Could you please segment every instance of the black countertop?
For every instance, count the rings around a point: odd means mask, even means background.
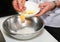
[[[60,42],[60,28],[56,28],[47,26],[45,26],[45,28],[54,38]]]

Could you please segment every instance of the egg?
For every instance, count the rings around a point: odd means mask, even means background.
[[[28,10],[30,11],[26,11],[26,14],[34,14],[36,12],[32,10]]]
[[[22,22],[24,22],[26,17],[25,18],[25,14],[31,15],[29,14],[34,14],[36,12],[33,10],[29,10],[27,11],[21,12],[20,18]]]
[[[25,15],[23,14],[21,14],[20,18],[22,23],[23,22],[25,21]]]

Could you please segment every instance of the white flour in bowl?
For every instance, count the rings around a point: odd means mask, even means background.
[[[35,30],[33,28],[27,27],[25,28],[24,28],[20,30],[17,31],[17,34],[28,34],[35,33]]]

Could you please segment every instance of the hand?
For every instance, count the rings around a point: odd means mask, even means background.
[[[14,1],[12,3],[14,8],[17,12],[21,12],[25,10],[27,8],[23,5],[25,4],[25,0],[18,0],[20,1],[16,0],[12,0]]]
[[[41,9],[41,11],[37,14],[34,16],[40,16],[51,10],[55,7],[53,2],[46,2],[39,5],[39,6]]]

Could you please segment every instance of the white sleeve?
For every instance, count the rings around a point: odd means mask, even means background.
[[[32,1],[38,3],[38,4],[46,2],[54,1],[56,0],[29,0],[27,1]]]
[[[37,3],[41,0],[29,0],[27,1],[32,1]]]
[[[44,1],[42,2],[51,1],[56,1],[54,0],[27,0],[30,1],[37,2]]]
[[[46,2],[47,1],[47,2],[51,1],[55,1],[56,0],[41,0]]]

